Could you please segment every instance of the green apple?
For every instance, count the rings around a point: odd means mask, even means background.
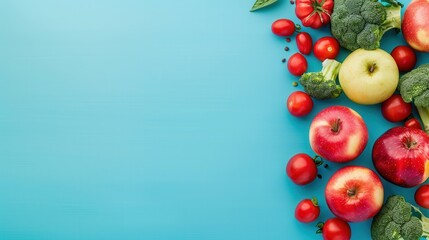
[[[390,97],[395,91],[397,87],[399,79],[399,71],[395,61],[391,55],[382,49],[371,50],[357,49],[347,56],[343,62],[339,74],[339,82],[346,96],[354,102],[366,105],[381,103]]]

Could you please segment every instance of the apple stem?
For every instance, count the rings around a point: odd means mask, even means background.
[[[409,135],[408,137],[404,137],[404,147],[408,149],[412,149],[416,147],[415,146],[417,145],[417,142],[413,141],[413,140]]]
[[[352,188],[354,189],[349,189],[347,190],[347,194],[350,198],[351,197],[356,195],[356,189]]]
[[[369,71],[371,73],[373,73],[376,67],[376,63],[374,63],[370,66]]]
[[[341,125],[341,121],[340,119],[336,119],[331,126],[331,131],[336,133],[339,132]]]

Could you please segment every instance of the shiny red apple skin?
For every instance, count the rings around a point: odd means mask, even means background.
[[[333,162],[348,162],[354,160],[362,153],[366,146],[368,141],[368,129],[362,117],[354,110],[345,106],[330,106],[319,112],[314,118],[310,126],[309,137],[311,147],[315,153],[319,155],[323,158]]]
[[[373,164],[378,172],[383,178],[392,183],[407,188],[416,186],[426,181],[429,176],[429,136],[424,131],[420,129],[397,126],[388,130],[379,137],[375,142],[373,146],[372,153]]]
[[[335,172],[328,182],[325,189],[325,199],[329,208],[334,215],[348,222],[357,222],[364,221],[373,217],[380,211],[383,203],[384,193],[384,189],[381,181],[377,174],[371,169],[361,166],[348,166],[342,168]]]

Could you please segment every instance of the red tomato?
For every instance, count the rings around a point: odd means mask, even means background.
[[[397,65],[399,70],[405,72],[410,71],[415,67],[416,63],[417,60],[416,55],[413,49],[407,46],[397,46],[392,50],[391,55],[394,59]]]
[[[301,54],[299,53],[294,53],[289,59],[287,63],[287,67],[290,73],[296,76],[300,76],[307,71],[308,65],[306,58]]]
[[[414,196],[415,200],[416,203],[420,206],[424,208],[429,208],[429,184],[424,184],[426,185],[421,185],[416,191]]]
[[[351,237],[351,230],[350,225],[346,222],[338,218],[330,218],[323,224],[322,231],[323,239],[326,240],[349,240]]]
[[[315,42],[313,51],[315,56],[321,61],[323,61],[326,59],[335,59],[339,53],[340,49],[340,46],[338,42],[335,38],[328,36],[319,39]]]
[[[307,55],[311,53],[313,43],[312,41],[312,37],[306,32],[301,32],[296,35],[296,41],[298,49],[302,54],[306,54]]]
[[[330,22],[330,16],[332,13],[334,5],[334,0],[300,0],[296,2],[295,13],[297,17],[301,20],[303,26],[310,27],[316,29],[322,27]]]
[[[319,217],[320,213],[320,207],[318,206],[317,199],[313,198],[315,199],[305,199],[299,202],[296,207],[295,212],[295,218],[299,221],[305,223],[313,222],[314,221]]]
[[[273,33],[279,36],[291,36],[295,31],[295,24],[292,20],[286,19],[279,19],[275,21],[272,24],[271,28]]]
[[[311,97],[306,93],[301,91],[296,91],[292,93],[288,96],[287,103],[287,107],[289,112],[294,116],[299,117],[304,116],[310,113],[313,107],[313,101]]]
[[[410,115],[412,111],[412,107],[411,103],[405,103],[400,94],[394,94],[386,100],[381,104],[381,112],[385,119],[391,122],[399,122],[404,120]]]
[[[290,158],[287,164],[286,169],[287,176],[297,185],[304,185],[309,183],[313,181],[317,176],[318,171],[317,166],[315,160],[308,155],[304,153],[298,153]]]
[[[422,126],[419,120],[418,119],[413,117],[414,118],[411,118],[405,121],[404,125],[405,127],[409,127],[413,128],[422,129]]]

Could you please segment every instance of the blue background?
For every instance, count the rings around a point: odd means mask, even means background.
[[[285,0],[259,12],[249,13],[253,0],[239,1],[219,0],[215,1],[81,0],[69,1],[2,0],[0,11],[0,170],[0,239],[63,239],[322,239],[315,235],[315,224],[299,224],[293,217],[296,204],[302,199],[314,196],[319,198],[322,211],[319,221],[333,216],[326,207],[323,194],[324,184],[337,168],[352,164],[372,167],[370,155],[372,144],[379,135],[394,125],[381,118],[380,105],[362,106],[353,103],[343,96],[336,100],[317,101],[311,114],[303,118],[292,117],[285,108],[286,96],[301,87],[294,88],[291,83],[298,79],[289,74],[281,60],[296,52],[294,39],[289,43],[271,33],[270,26],[274,20],[286,17],[298,22],[294,14],[294,6]],[[308,142],[308,128],[312,118],[318,111],[332,104],[348,105],[361,113],[371,131],[366,151],[354,162],[342,165],[331,163],[329,169],[321,169],[322,179],[305,186],[296,186],[286,177],[285,168],[288,159],[297,152],[313,154]],[[354,239],[369,239],[370,221],[351,224]],[[382,47],[387,51],[404,42],[401,35],[392,33],[385,35]],[[401,193],[411,202],[415,189],[402,189],[384,181],[386,194]],[[316,39],[330,33],[327,27],[317,30],[304,28]],[[309,55],[310,71],[320,70],[320,61]],[[419,53],[419,64],[428,61],[427,55]],[[348,52],[343,50],[337,60],[343,60]],[[283,51],[286,45],[291,51]]]

